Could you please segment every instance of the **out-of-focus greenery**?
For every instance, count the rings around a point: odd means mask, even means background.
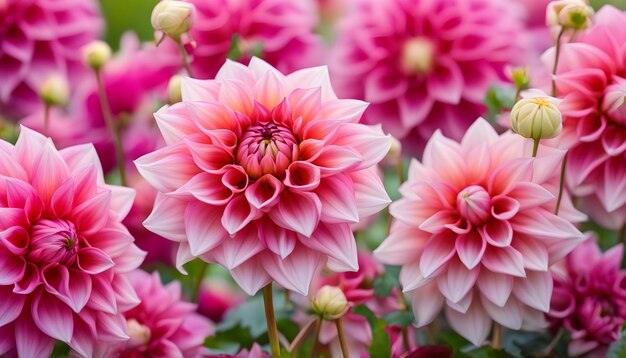
[[[150,16],[154,6],[159,0],[100,0],[101,7],[107,23],[106,40],[114,50],[118,48],[121,35],[125,32],[131,30],[137,33],[141,40],[148,41],[153,39],[153,31],[150,22]]]
[[[610,4],[622,9],[626,9],[626,0],[589,0],[590,4],[596,9],[600,8],[602,5],[606,4]]]

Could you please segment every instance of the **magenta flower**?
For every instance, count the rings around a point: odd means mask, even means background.
[[[125,274],[140,265],[145,254],[134,245],[132,237],[120,222],[131,207],[134,194],[132,189],[105,184],[97,155],[91,145],[80,145],[57,151],[51,140],[23,126],[16,146],[1,141],[0,146],[0,173],[2,177],[0,204],[0,356],[6,353],[27,357],[49,356],[53,349],[55,339],[66,343],[81,356],[92,356],[96,344],[103,346],[115,344],[128,338],[123,313],[140,302]]]
[[[581,245],[566,257],[562,273],[554,272],[554,291],[551,302],[551,309],[547,315],[548,319],[555,331],[562,327],[568,330],[571,338],[568,348],[569,355],[574,356],[582,355],[604,357],[608,347],[611,343],[619,339],[622,327],[626,320],[626,270],[620,270],[623,254],[623,245],[619,244],[603,254],[594,240],[590,239]]]
[[[288,0],[246,0],[233,2],[226,0],[186,0],[195,5],[196,14],[190,35],[196,46],[193,50],[193,58],[192,67],[194,75],[199,78],[214,78],[226,59],[230,58],[247,64],[253,55],[259,56],[282,72],[286,73],[312,66],[320,65],[322,58],[322,40],[314,33],[318,20],[315,14],[315,2],[311,0],[292,1]]]
[[[552,281],[548,268],[582,241],[583,236],[570,221],[584,220],[584,216],[576,211],[567,198],[561,205],[560,217],[553,214],[563,151],[540,145],[538,158],[531,158],[531,142],[510,132],[499,135],[484,119],[479,119],[469,129],[460,143],[447,138],[437,131],[427,144],[422,162],[414,161],[409,170],[409,180],[399,188],[403,198],[391,204],[390,211],[396,220],[392,226],[390,235],[374,253],[382,263],[402,266],[400,277],[404,292],[410,292],[413,298],[413,310],[418,326],[427,325],[435,319],[444,306],[448,320],[453,328],[478,346],[489,333],[493,320],[510,329],[532,328],[543,324],[543,312],[548,312],[552,287]]]
[[[598,200],[601,205],[592,205],[600,210],[589,211],[594,218],[614,228],[621,228],[626,222],[626,112],[624,102],[626,94],[626,52],[622,51],[626,43],[626,34],[623,30],[623,25],[626,20],[626,13],[611,6],[604,6],[593,19],[594,26],[588,31],[576,37],[576,43],[563,44],[556,79],[557,96],[564,99],[560,107],[563,114],[563,133],[561,137],[562,144],[569,148],[566,178],[575,195],[596,197],[592,201]],[[545,57],[545,63],[552,66],[554,55],[554,48]],[[606,220],[606,216],[612,216],[611,220]]]
[[[42,108],[37,92],[41,83],[53,74],[65,76],[72,82],[79,80],[86,70],[81,63],[81,47],[97,38],[103,27],[99,14],[97,0],[53,0],[45,1],[23,0],[6,0],[0,3],[0,79],[0,113],[19,118]]]
[[[221,322],[224,317],[229,310],[244,301],[244,298],[241,292],[231,288],[229,284],[218,280],[206,280],[200,288],[197,301],[198,301],[198,312],[207,317],[213,322],[217,323]]]
[[[151,275],[141,270],[135,270],[130,276],[131,283],[141,301],[139,305],[124,314],[127,321],[129,340],[107,354],[122,358],[143,357],[186,357],[193,358],[202,357],[205,352],[204,343],[206,337],[213,333],[213,326],[206,318],[195,312],[197,306],[181,299],[181,284],[176,280],[164,286],[157,271]]]
[[[384,129],[400,139],[405,138],[406,147],[421,148],[437,127],[446,135],[458,140],[476,117],[484,112],[483,100],[489,86],[504,78],[504,66],[516,58],[518,47],[512,39],[523,33],[521,21],[501,1],[481,0],[447,0],[443,1],[423,0],[398,0],[390,1],[360,0],[347,16],[334,49],[331,70],[333,79],[341,96],[363,99],[372,103],[365,116],[367,123],[381,123]]]
[[[183,102],[162,108],[154,115],[168,146],[137,159],[136,165],[146,180],[159,191],[153,212],[144,224],[150,230],[179,244],[178,267],[198,256],[207,261],[218,263],[230,270],[237,283],[250,295],[273,280],[288,290],[306,294],[314,273],[328,263],[333,270],[358,270],[356,245],[349,225],[384,208],[390,202],[376,171],[376,165],[389,149],[390,139],[377,127],[370,127],[357,123],[367,104],[354,100],[339,100],[333,93],[325,67],[306,69],[285,76],[262,60],[253,57],[248,67],[228,60],[214,80],[194,80],[186,78],[183,82]]]

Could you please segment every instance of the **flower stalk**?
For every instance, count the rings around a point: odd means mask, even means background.
[[[339,318],[335,320],[335,324],[338,332],[338,336],[341,348],[342,354],[344,358],[349,358],[349,351],[348,351],[344,332],[343,327],[342,320],[343,319]]]
[[[553,66],[552,70],[551,89],[551,96],[556,96],[556,89],[555,76],[557,71],[560,53],[561,45],[561,40],[563,35],[565,31],[565,28],[562,28],[559,33],[556,40],[555,49],[555,57]]]
[[[276,322],[274,312],[273,301],[272,284],[270,283],[263,288],[263,293],[264,303],[266,318],[267,325],[268,335],[270,343],[272,355],[276,358],[280,358],[281,354],[280,351],[280,344],[278,338],[278,334]]]

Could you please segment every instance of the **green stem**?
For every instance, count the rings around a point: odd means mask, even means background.
[[[335,320],[336,327],[338,332],[338,336],[341,348],[342,354],[344,358],[349,358],[349,352],[347,348],[347,344],[345,338],[342,321],[341,318],[339,318]]]
[[[494,322],[493,330],[492,335],[492,348],[496,349],[500,349],[501,347],[502,333],[503,327],[499,324]]]
[[[626,224],[624,224],[618,232],[618,238],[619,242],[624,242],[622,243],[626,244]]]
[[[45,105],[44,103],[44,127],[43,132],[44,136],[48,136],[49,131],[50,111],[50,105],[46,103]]]
[[[281,358],[280,344],[278,338],[278,332],[274,312],[272,290],[272,283],[270,283],[263,288],[263,295],[267,326],[268,333],[272,354],[276,358]]]
[[[556,96],[556,87],[555,80],[554,76],[555,76],[557,71],[560,52],[561,44],[561,39],[564,33],[565,29],[563,29],[565,28],[561,29],[558,35],[556,40],[555,51],[555,57],[553,66],[552,70],[551,91],[551,96]]]
[[[202,262],[198,276],[196,281],[194,284],[193,290],[191,294],[191,299],[194,303],[195,302],[197,301],[202,283],[208,267],[208,263],[207,263],[203,261]]]
[[[567,157],[567,153],[566,153],[562,161],[560,176],[559,185],[559,189],[556,204],[555,211],[555,215],[558,215],[563,194],[566,171]]]
[[[322,319],[318,317],[316,324],[314,333],[313,348],[312,355],[310,355],[314,358],[319,357],[320,346],[319,339],[321,328],[322,323]]]
[[[99,98],[101,105],[103,115],[105,122],[114,142],[117,164],[120,175],[121,186],[127,186],[126,173],[121,137],[120,132],[117,128],[112,116],[112,114],[106,93],[104,87],[100,71],[96,69],[96,76]]]
[[[533,148],[532,155],[533,158],[537,156],[538,146],[539,148],[540,139],[535,139],[533,144]]]
[[[174,39],[177,44],[181,53],[182,57],[182,65],[183,67],[186,71],[189,77],[193,77],[192,70],[190,64],[189,57],[184,45],[180,39]]]

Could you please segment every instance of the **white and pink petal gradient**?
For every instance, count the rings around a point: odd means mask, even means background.
[[[4,141],[0,142],[0,261],[0,343],[0,355],[32,357],[47,356],[52,352],[55,340],[65,342],[80,356],[92,356],[97,345],[105,347],[128,339],[123,313],[138,304],[139,300],[126,275],[141,264],[145,254],[134,245],[133,238],[121,223],[131,207],[134,196],[132,189],[105,184],[100,163],[92,145],[81,145],[57,150],[51,140],[23,126],[19,138],[14,146]]]
[[[313,275],[326,264],[335,271],[356,271],[358,267],[356,245],[350,225],[384,208],[389,202],[376,171],[376,165],[388,151],[392,141],[378,127],[358,124],[367,104],[361,101],[336,99],[325,67],[304,69],[285,76],[267,63],[253,57],[248,67],[229,60],[219,71],[215,80],[184,79],[182,90],[183,102],[161,108],[155,116],[167,146],[140,158],[135,162],[139,171],[158,192],[153,212],[144,224],[151,231],[178,243],[178,267],[196,257],[219,264],[230,270],[237,283],[250,295],[272,281],[289,290],[307,295]],[[362,183],[374,183],[379,190],[370,190]]]
[[[404,146],[410,153],[422,152],[425,143],[436,129],[441,129],[444,135],[459,140],[475,118],[484,113],[483,99],[489,87],[505,79],[505,66],[521,59],[522,41],[513,41],[526,37],[521,17],[515,13],[509,3],[496,0],[398,0],[394,1],[356,0],[340,27],[338,38],[331,55],[331,71],[338,93],[342,96],[364,100],[371,103],[364,118],[366,123],[380,123],[386,131],[403,141]]]
[[[395,218],[389,237],[376,249],[375,255],[382,263],[402,266],[400,278],[404,291],[410,293],[417,325],[421,327],[431,323],[443,309],[451,326],[475,345],[480,345],[488,335],[494,321],[510,329],[534,329],[545,324],[542,312],[549,311],[552,283],[549,267],[566,255],[583,240],[583,236],[572,222],[584,220],[585,216],[575,210],[568,199],[562,202],[560,216],[554,215],[560,168],[565,151],[541,145],[537,159],[531,157],[532,142],[510,132],[499,135],[484,119],[478,119],[469,129],[460,142],[449,139],[437,131],[427,144],[422,162],[414,160],[410,167],[408,180],[399,189],[403,197],[390,206],[391,215]]]

